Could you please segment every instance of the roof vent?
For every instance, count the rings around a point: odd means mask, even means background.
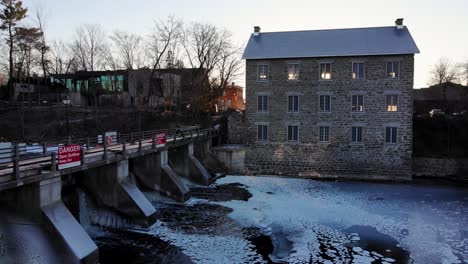
[[[254,36],[258,36],[260,34],[261,28],[258,26],[254,26]]]
[[[398,18],[397,20],[396,18],[395,25],[397,29],[403,29],[404,27],[403,23],[404,19],[402,18]]]

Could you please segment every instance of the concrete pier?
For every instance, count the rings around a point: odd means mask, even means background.
[[[148,226],[154,223],[156,210],[140,191],[129,176],[129,163],[127,159],[119,162],[91,169],[84,172],[81,182],[85,190],[93,196],[98,206],[107,207],[132,218],[136,223],[144,226]]]
[[[42,240],[63,241],[63,243],[69,251],[69,255],[73,256],[74,260],[67,260],[78,263],[98,263],[98,249],[96,245],[63,203],[61,197],[62,184],[60,178],[53,178],[8,191],[0,193],[0,204],[3,209],[7,209],[12,215],[19,214],[29,223],[37,225],[48,231],[43,233],[37,233],[38,237],[33,239],[38,240]],[[13,220],[11,224],[19,221]]]
[[[190,143],[190,144],[178,148],[170,149],[168,155],[169,165],[173,168],[174,172],[193,181],[194,182],[203,185],[207,185],[212,184],[213,178],[209,172],[205,168],[203,164],[195,157],[194,152],[194,144]]]
[[[242,145],[224,145],[222,146],[215,147],[211,149],[211,150],[217,158],[217,159],[223,163],[227,170],[228,174],[243,174],[245,171],[245,147]]]
[[[180,202],[184,202],[190,198],[189,189],[168,163],[168,150],[163,150],[163,151],[140,157],[135,158],[131,160],[131,171],[135,176],[139,184],[143,188],[148,189],[162,193],[173,199]]]

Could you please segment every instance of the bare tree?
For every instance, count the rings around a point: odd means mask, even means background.
[[[451,61],[446,58],[441,58],[433,67],[431,74],[430,84],[435,85],[437,84],[440,85],[444,83],[450,82],[454,82],[458,81],[459,74],[458,69]]]
[[[237,74],[240,62],[235,54],[238,53],[232,44],[232,36],[230,32],[224,29],[221,29],[211,24],[193,23],[184,30],[183,46],[186,52],[187,59],[192,68],[198,68],[198,77],[202,76],[202,80],[210,79],[218,85],[211,85],[203,81],[198,84],[204,92],[195,99],[195,107],[206,110],[213,106],[214,99],[226,85],[233,76]]]
[[[105,35],[103,31],[99,25],[87,24],[76,29],[75,34],[75,38],[72,44],[72,49],[74,53],[79,70],[89,71],[93,71],[97,70],[101,68],[105,62]]]
[[[210,24],[194,23],[184,30],[183,46],[186,52],[188,60],[192,68],[204,68],[208,76],[223,56],[223,52],[230,46],[231,37],[231,33],[225,30],[220,29],[214,25]]]
[[[147,48],[147,52],[146,54],[151,71],[149,77],[149,83],[152,88],[149,92],[153,94],[164,95],[162,90],[154,90],[160,87],[153,87],[153,81],[155,76],[158,69],[162,68],[165,57],[166,58],[170,48],[177,44],[180,39],[183,25],[182,21],[172,16],[170,16],[165,20],[156,21],[153,29],[148,38]]]
[[[49,62],[47,59],[47,54],[50,49],[46,42],[45,28],[46,28],[47,17],[43,6],[38,6],[35,10],[35,20],[36,26],[39,30],[41,32],[41,36],[38,42],[37,48],[41,55],[40,60],[44,79],[46,79],[48,72],[48,66]]]
[[[216,71],[220,77],[216,78],[219,79],[219,89],[223,92],[226,86],[241,74],[243,66],[241,56],[241,52],[240,48],[235,48],[231,47],[222,51],[221,60],[217,63],[216,67]]]
[[[461,78],[466,81],[466,86],[468,86],[468,60],[465,62],[460,64]]]
[[[75,59],[74,54],[70,46],[66,45],[63,41],[55,41],[51,44],[50,55],[50,63],[48,68],[48,72],[51,72],[55,74],[66,74],[70,72],[74,63]]]
[[[141,53],[142,39],[140,36],[121,31],[115,31],[110,38],[117,50],[120,59],[120,63],[123,67],[127,69],[131,69],[140,67],[141,59]]]
[[[156,21],[153,29],[149,36],[149,39],[147,45],[147,57],[152,70],[151,76],[153,76],[155,72],[158,68],[161,68],[164,57],[166,55],[170,48],[174,46],[180,39],[183,25],[182,21],[170,15],[165,21]]]

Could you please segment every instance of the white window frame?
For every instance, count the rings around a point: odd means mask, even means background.
[[[386,94],[385,97],[385,111],[388,112],[398,112],[399,110],[399,103],[400,99],[398,94]],[[389,101],[389,97],[390,99],[390,104]],[[396,97],[396,101],[395,103],[395,99]],[[392,108],[389,108],[390,107]]]
[[[331,80],[332,78],[332,63],[330,62],[320,62],[319,65],[319,79],[322,80]],[[325,75],[322,75],[322,67],[325,66],[325,71],[324,73]],[[329,72],[326,71],[326,65],[329,65]],[[327,76],[326,74],[328,73],[329,75]]]
[[[331,111],[331,95],[324,94],[320,94],[319,97],[319,112],[326,113],[330,113]],[[321,105],[322,97],[325,98],[323,104],[324,108],[322,110],[322,103]],[[326,98],[328,98],[328,103],[329,109],[326,109],[327,103]]]
[[[257,112],[262,113],[268,113],[269,111],[269,95],[257,95]],[[260,103],[260,98],[262,98],[261,102]],[[266,97],[266,101],[265,99]]]
[[[300,101],[299,96],[300,95],[296,95],[292,94],[294,95],[287,95],[287,112],[290,113],[299,113],[299,104],[300,106],[299,99]],[[297,102],[293,99],[297,97]],[[292,101],[289,100],[292,98]],[[290,105],[291,106],[291,110],[290,107]],[[291,102],[291,105],[290,104]],[[295,109],[296,108],[298,109]]]
[[[257,127],[257,141],[260,142],[265,142],[269,140],[268,137],[268,131],[269,129],[267,124],[258,124]]]
[[[300,80],[300,63],[288,63],[287,65],[287,69],[288,75],[287,77],[288,81],[296,81]],[[293,73],[291,74],[290,70],[292,65]]]
[[[386,72],[385,74],[387,79],[396,80],[400,79],[400,70],[401,64],[399,60],[392,60],[390,61],[386,61]],[[391,73],[393,73],[396,75],[394,76],[389,76],[389,64],[391,64]],[[395,66],[396,62],[398,66],[397,71],[395,71]]]
[[[319,126],[319,142],[322,143],[329,143],[330,141],[330,126]],[[323,134],[323,138],[322,136]]]
[[[287,141],[290,142],[299,142],[299,125],[288,125],[287,128]],[[296,137],[298,138],[294,139],[294,130],[294,129],[296,129]],[[293,134],[290,134],[290,127]]]
[[[385,143],[388,144],[397,144],[398,142],[398,133],[399,127],[395,126],[386,126],[385,129]],[[387,133],[391,132],[390,133],[390,134]]]
[[[268,81],[270,78],[270,73],[269,64],[257,64],[257,81],[261,81],[260,82],[264,81]],[[265,70],[266,67],[266,73],[264,72],[265,78],[260,78],[260,70],[262,67],[264,71]]]
[[[360,94],[353,94],[351,97],[351,112],[356,113],[363,113],[365,110],[365,104],[364,95]],[[355,96],[357,98],[356,107],[355,109],[354,100]],[[362,109],[359,109],[359,102],[361,101],[362,105]],[[358,99],[361,98],[363,99],[361,100]]]
[[[352,62],[352,79],[356,80],[360,80],[365,79],[365,64],[364,62],[356,61],[357,62]],[[357,68],[357,72],[355,76],[354,67],[355,64],[363,64],[363,68],[362,77],[359,77],[360,73],[359,66]]]
[[[363,126],[352,126],[351,129],[351,142],[355,144],[359,144],[363,143]],[[356,138],[353,136],[356,135]],[[359,141],[359,137],[360,135],[360,139]],[[356,134],[355,132],[356,129]]]

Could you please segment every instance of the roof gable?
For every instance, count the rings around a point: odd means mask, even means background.
[[[257,36],[251,35],[243,55],[243,59],[262,59],[285,58],[322,57],[355,56],[384,55],[409,54],[415,54],[420,52],[406,26],[401,30],[394,27],[374,27],[372,28],[338,29],[328,30],[295,31],[283,32],[271,32],[261,33]]]

